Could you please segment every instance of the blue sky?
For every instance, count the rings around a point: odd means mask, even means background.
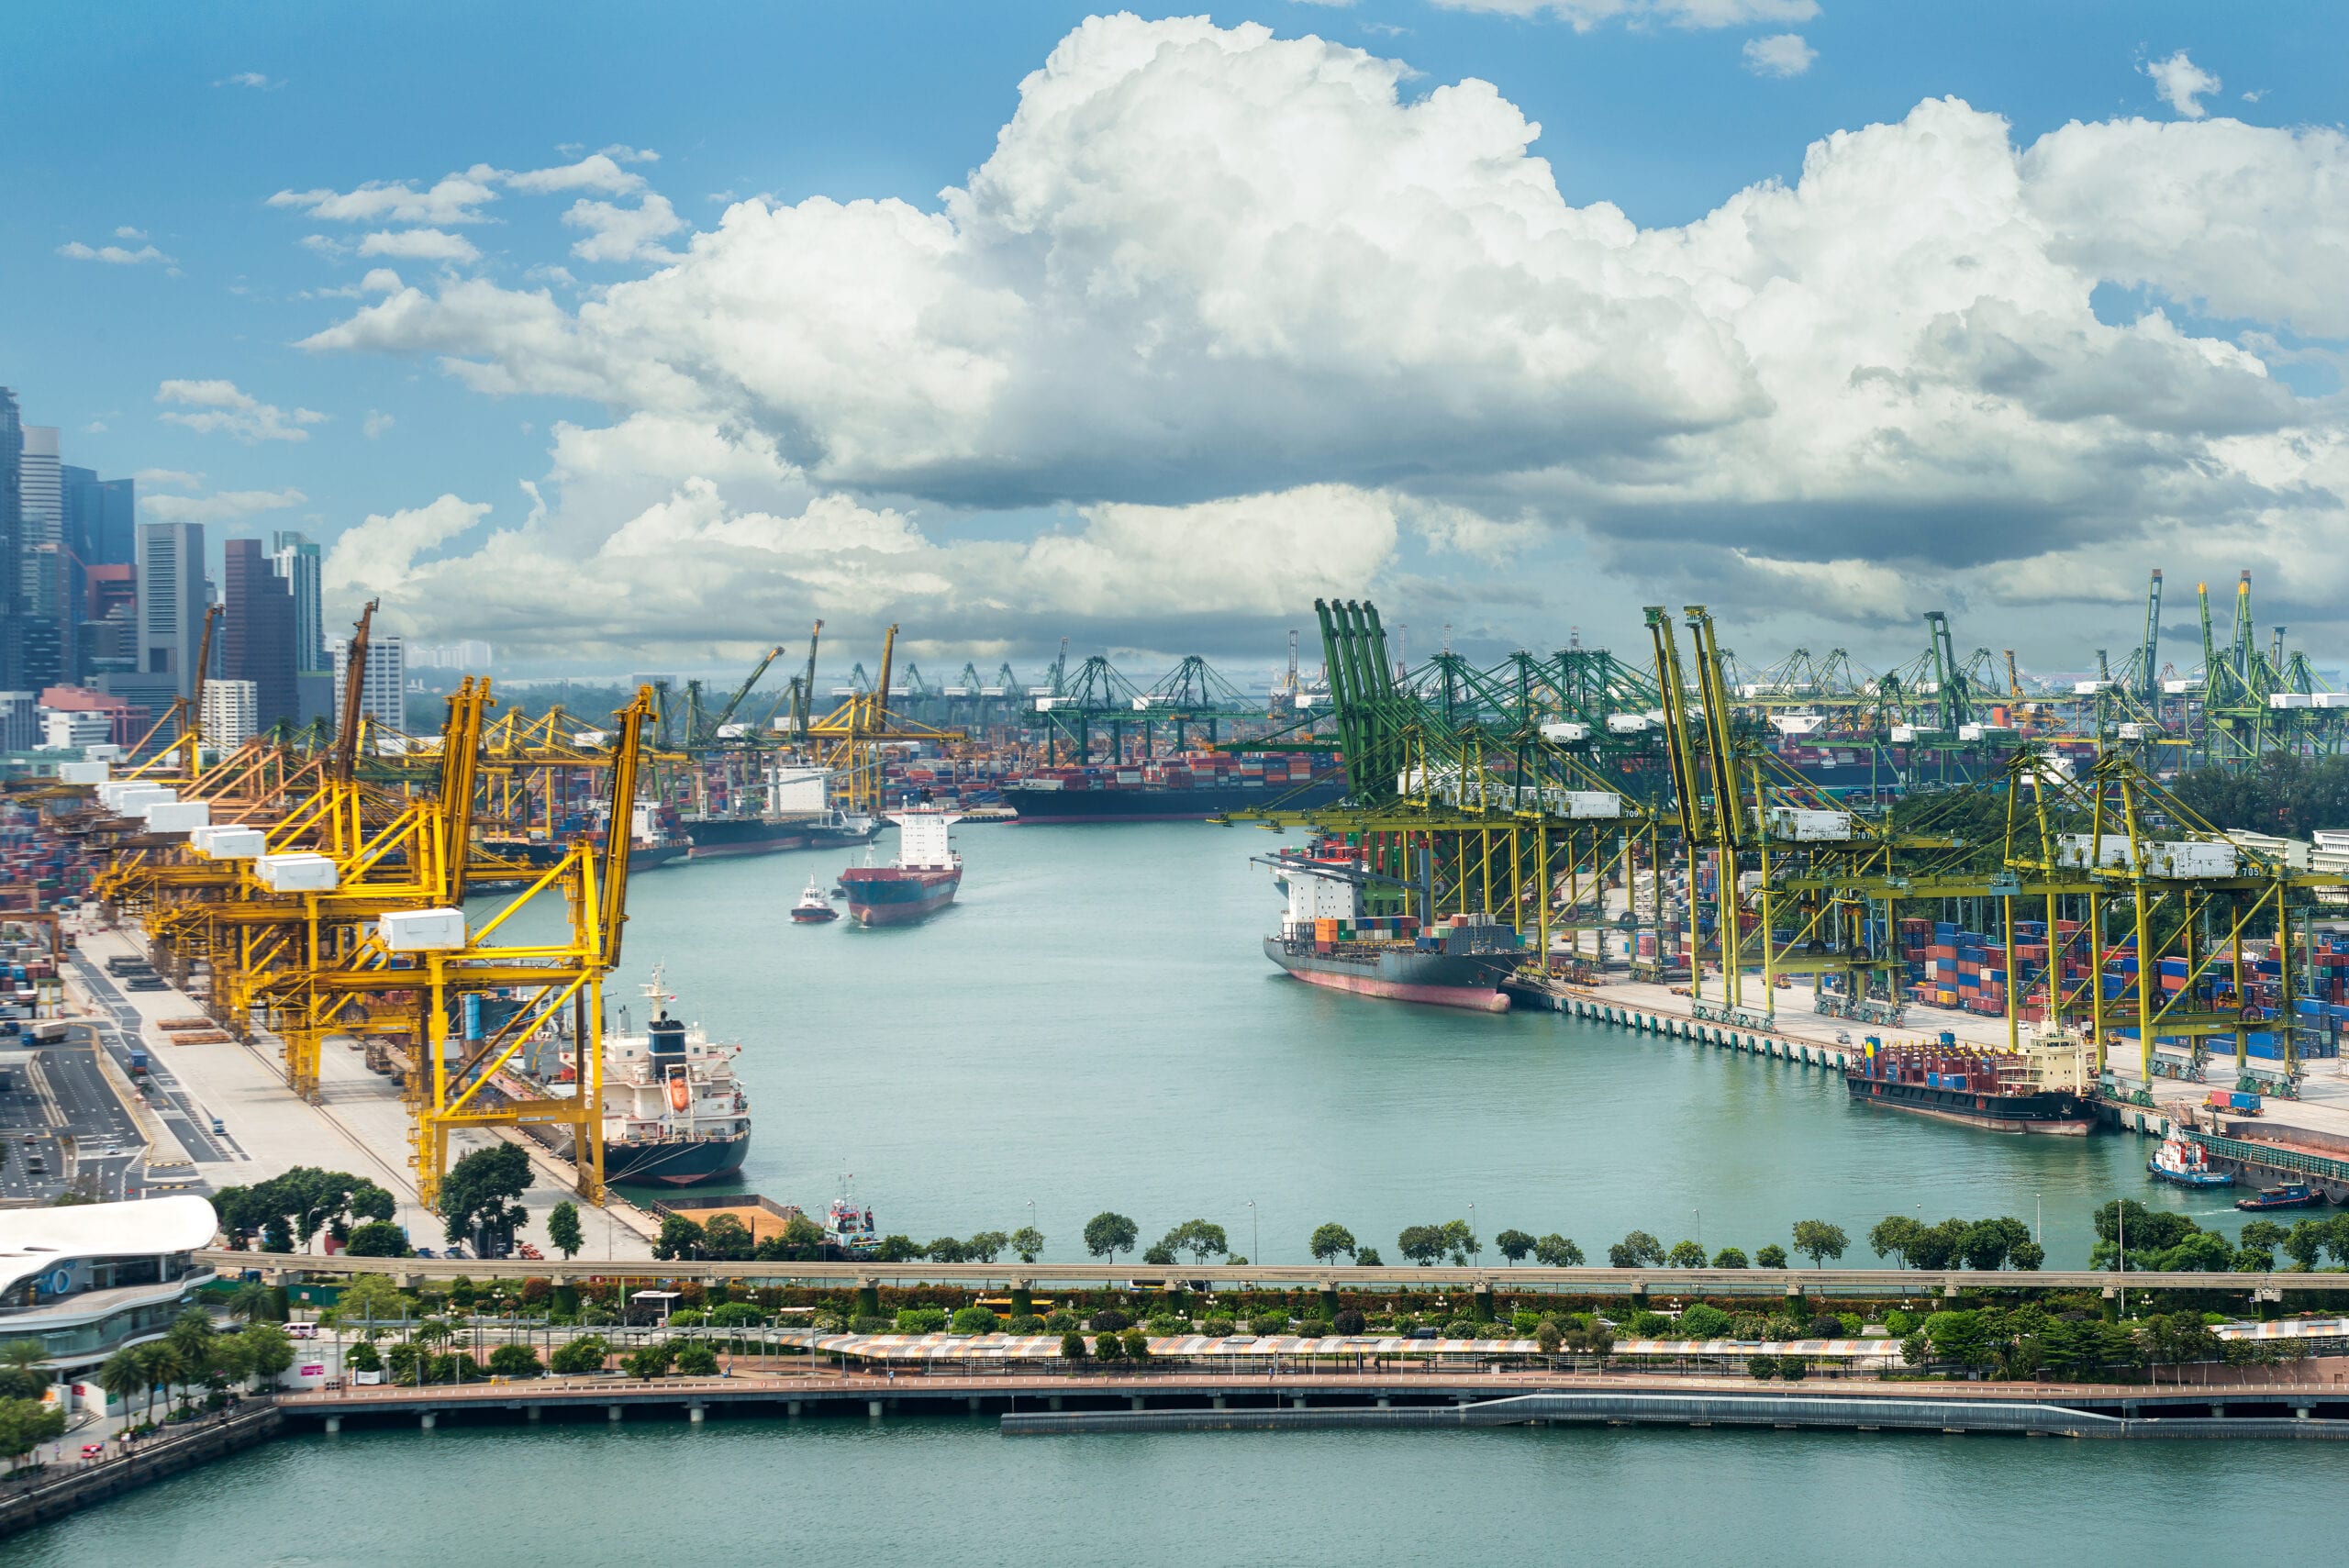
[[[580,502],[584,471],[550,456],[553,426],[608,430],[640,408],[640,374],[562,379],[527,369],[489,391],[440,369],[457,328],[340,346],[300,345],[371,306],[361,280],[382,265],[433,300],[462,277],[576,310],[657,269],[740,200],[898,199],[930,214],[994,151],[1028,77],[1089,13],[1068,6],[50,6],[39,50],[0,60],[11,220],[0,240],[0,383],[17,387],[29,421],[63,427],[68,459],[116,473],[154,470],[221,534],[300,526],[325,539],[453,496],[469,510],[380,528],[398,548],[352,552],[344,597],[380,589],[421,634],[490,636],[542,662],[729,655],[811,609],[861,628],[900,616],[941,647],[1036,651],[1058,639],[1247,653],[1298,614],[1198,581],[1162,597],[1092,562],[1046,572],[1028,548],[1039,536],[1080,535],[1106,552],[1191,526],[1181,512],[1139,511],[1111,526],[1086,507],[1176,508],[1279,495],[1279,562],[1330,555],[1329,592],[1371,592],[1471,641],[1556,643],[1571,622],[1628,637],[1641,599],[1705,592],[1752,615],[1753,646],[1820,636],[1905,653],[1915,612],[1942,587],[1995,638],[2028,638],[2051,669],[2086,657],[2048,626],[2067,573],[2048,539],[2076,529],[2130,583],[2155,563],[2200,570],[2178,520],[2135,538],[2112,517],[2018,504],[2029,476],[1903,507],[1897,534],[1812,544],[1885,496],[1813,481],[1771,495],[1689,493],[1651,511],[1593,451],[1731,427],[1753,413],[1675,389],[1634,431],[1562,406],[1560,428],[1590,427],[1547,457],[1514,437],[1457,464],[1412,456],[1388,467],[1320,431],[1208,432],[1186,410],[1144,406],[1115,438],[1040,444],[993,417],[947,461],[839,462],[847,445],[874,439],[796,408],[795,386],[685,397],[679,415],[781,442],[792,481],[746,500],[672,450],[600,512]],[[1203,14],[1405,61],[1396,110],[1475,78],[1542,129],[1532,146],[1568,209],[1609,202],[1640,231],[1694,223],[1762,181],[1797,182],[1811,144],[1950,95],[2009,123],[2017,154],[2071,121],[2332,128],[2343,118],[2343,14],[2322,5],[1870,5],[1843,0],[1303,5],[1271,0]],[[470,612],[418,565],[472,558],[496,530],[530,528],[532,482],[576,554],[611,534],[622,511],[711,479],[719,513],[776,517],[821,495],[995,555],[923,554],[918,592],[760,556],[671,588],[657,615],[611,617],[597,601],[632,578],[588,573],[572,609],[509,595]],[[2333,323],[2289,305],[2289,280],[2242,307],[2193,291],[2223,262],[2114,261],[2093,233],[2066,241],[2065,265],[2097,265],[2096,314],[2111,327],[2159,311],[2179,334],[2257,350],[2297,411],[2243,414],[2239,390],[2203,389],[2188,423],[2205,439],[2331,443],[2338,432]],[[674,206],[669,251],[590,261],[562,217],[582,188],[535,196],[512,186],[435,231],[474,253],[459,262],[355,254],[366,232],[272,195],[559,167],[615,146],[620,171]],[[2247,493],[2168,501],[2230,509],[2232,550],[2339,521],[2335,465],[2286,477],[2246,459]],[[2324,628],[2340,584],[2295,584],[2260,558],[2261,586],[2299,625]],[[1055,407],[1087,400],[1082,364],[1014,368]],[[2147,67],[2182,52],[2220,84],[2179,103]],[[2193,469],[2208,453],[2117,442],[2093,461]],[[1360,364],[1341,354],[1305,379],[1341,418]],[[1421,406],[1477,398],[1449,361],[1408,389]],[[553,548],[477,560],[483,574],[572,560]],[[2094,417],[2176,436],[2176,417],[2098,406]],[[1348,508],[1371,487],[1402,499],[1399,524]],[[2033,404],[2016,417],[2059,436],[2081,417]],[[2272,156],[2325,165],[2333,150],[2303,136]],[[2141,377],[2113,357],[2144,343],[2084,350],[2099,373]],[[1147,96],[1102,93],[1092,113],[1130,116]],[[1978,549],[1935,542],[1994,514]],[[1301,612],[1318,586],[1308,566],[1283,595]],[[1692,476],[1724,461],[1718,450],[1679,451]],[[2107,617],[2116,639],[2138,612],[2115,599]],[[1241,164],[1289,156],[1286,144],[1241,150]],[[1144,19],[1200,15],[1197,8],[1136,6]],[[1211,200],[1171,231],[1220,221]],[[2087,594],[2062,624],[2103,614]],[[1865,228],[1865,201],[1829,221]]]

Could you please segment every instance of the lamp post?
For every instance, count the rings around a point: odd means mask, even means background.
[[[1261,1232],[1256,1202],[1251,1198],[1247,1203],[1252,1220],[1252,1241],[1251,1261],[1259,1267],[1264,1266],[1261,1255]]]

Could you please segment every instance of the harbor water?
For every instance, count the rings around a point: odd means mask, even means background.
[[[1788,1242],[1792,1219],[1829,1218],[1852,1236],[1848,1266],[1875,1264],[1861,1238],[1888,1212],[1937,1219],[2009,1215],[2043,1228],[2049,1266],[2085,1266],[2094,1207],[2121,1193],[2235,1230],[2231,1192],[2192,1194],[2150,1182],[2138,1138],[2023,1139],[1851,1106],[1840,1075],[1537,1011],[1486,1015],[1337,995],[1286,977],[1260,951],[1280,907],[1268,871],[1249,862],[1283,840],[1261,830],[1184,823],[1074,828],[963,825],[955,834],[967,868],[956,903],[924,925],[794,927],[786,912],[813,872],[828,884],[849,858],[785,853],[661,869],[631,882],[625,970],[607,993],[617,1007],[661,962],[681,1013],[746,1046],[737,1066],[751,1095],[755,1132],[740,1187],[818,1211],[848,1177],[884,1230],[927,1240],[1036,1223],[1052,1258],[1081,1259],[1084,1220],[1105,1208],[1134,1218],[1144,1243],[1192,1217],[1224,1225],[1234,1250],[1265,1262],[1303,1262],[1314,1227],[1337,1220],[1391,1262],[1402,1226],[1465,1218],[1486,1240],[1507,1228],[1572,1237],[1596,1262],[1630,1229],[1745,1250]]]
[[[1901,1562],[1904,1568],[2143,1560],[2176,1549],[2180,1508],[2224,1511],[2232,1556],[2279,1563],[2319,1563],[2338,1551],[2337,1502],[2349,1460],[2337,1445],[2208,1441],[2094,1441],[1749,1431],[1504,1429],[1480,1431],[1222,1433],[1004,1440],[990,1418],[560,1425],[298,1436],[10,1540],[7,1560],[19,1568],[150,1563],[185,1568],[555,1562],[594,1568],[675,1555],[697,1562],[1043,1568],[1077,1563],[1141,1565],[1558,1562],[1598,1565],[1733,1561],[1747,1568]]]

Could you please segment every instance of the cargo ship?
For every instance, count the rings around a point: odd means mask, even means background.
[[[1201,821],[1231,812],[1278,804],[1286,809],[1328,805],[1342,797],[1347,783],[1341,767],[1317,766],[1308,758],[1242,761],[1224,754],[1196,754],[1141,764],[1045,769],[1003,784],[1001,796],[1022,826],[1108,822]]]
[[[767,768],[763,809],[686,813],[678,820],[696,859],[810,850],[830,850],[869,842],[879,833],[880,823],[868,816],[842,812],[829,805],[830,772],[820,768],[777,765]]]
[[[960,816],[940,811],[914,810],[890,816],[900,833],[898,855],[893,865],[852,867],[840,873],[852,918],[865,926],[910,923],[929,917],[952,902],[963,873],[961,857],[951,849],[949,829]]]
[[[2093,1052],[2084,1042],[2050,1031],[2019,1051],[1959,1044],[1944,1032],[1937,1042],[1905,1042],[1888,1046],[1874,1036],[1865,1037],[1863,1051],[1843,1069],[1852,1102],[2005,1133],[2085,1136],[2095,1124]]]
[[[643,1035],[629,1034],[624,1008],[620,1032],[605,1041],[602,1093],[606,1180],[684,1186],[724,1179],[741,1170],[751,1133],[746,1095],[731,1064],[740,1046],[710,1041],[702,1028],[671,1018],[660,965],[642,990],[651,1012]]]
[[[1506,1011],[1510,1004],[1501,984],[1526,957],[1515,929],[1484,915],[1456,914],[1431,923],[1412,915],[1361,914],[1362,890],[1373,881],[1349,846],[1317,844],[1308,851],[1267,858],[1288,901],[1279,933],[1264,938],[1265,956],[1292,977],[1308,984],[1368,996],[1494,1012]],[[1412,889],[1425,908],[1428,889]]]

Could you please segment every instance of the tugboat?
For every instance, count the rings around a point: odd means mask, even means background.
[[[623,1008],[620,1032],[606,1040],[603,1077],[605,1179],[683,1186],[719,1180],[739,1173],[745,1160],[751,1130],[746,1096],[731,1065],[740,1045],[710,1042],[702,1028],[669,1017],[661,965],[641,990],[652,1012],[644,1035],[630,1035]]]
[[[2205,1151],[2199,1144],[2174,1134],[2166,1137],[2153,1158],[2147,1162],[2147,1172],[2158,1180],[2190,1188],[2202,1188],[2232,1185],[2232,1175],[2210,1168]]]
[[[790,913],[790,919],[796,923],[826,923],[838,918],[838,912],[831,906],[829,898],[816,879],[812,878]]]
[[[851,867],[840,873],[852,917],[866,926],[917,922],[947,906],[956,895],[962,872],[962,858],[950,848],[949,828],[962,818],[957,814],[917,809],[890,816],[900,830],[898,857],[893,865]]]
[[[828,1207],[825,1235],[826,1243],[849,1259],[869,1256],[878,1249],[880,1240],[871,1207],[860,1207],[847,1191],[847,1178],[843,1178],[842,1195],[832,1200]]]
[[[2321,1195],[2308,1184],[2297,1182],[2260,1189],[2255,1195],[2236,1200],[2235,1206],[2239,1210],[2258,1211],[2314,1207],[2323,1202]]]

